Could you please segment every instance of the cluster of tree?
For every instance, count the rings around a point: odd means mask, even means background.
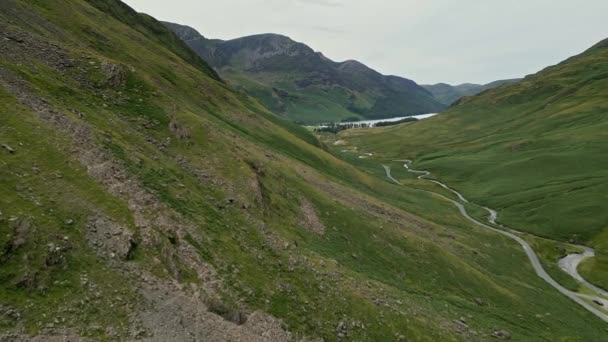
[[[409,122],[414,122],[419,120],[413,117],[409,117],[398,121],[388,122],[390,121],[378,122],[377,124],[373,125],[365,123],[352,122],[350,123],[330,123],[325,126],[321,126],[314,129],[315,132],[320,133],[331,133],[336,134],[341,131],[349,129],[358,128],[363,128],[380,127],[396,125]]]
[[[391,122],[387,121],[383,122],[379,122],[374,126],[376,127],[380,127],[396,125],[409,122],[413,122],[418,121],[418,119],[413,117],[409,117],[398,121],[393,121]]]
[[[370,126],[369,124],[363,123],[357,123],[341,124],[331,123],[326,126],[318,127],[314,129],[315,132],[320,133],[331,133],[335,134],[339,132],[347,129],[358,128],[369,128]]]
[[[357,122],[362,120],[358,117],[354,116],[352,117],[348,117],[344,119],[341,120],[341,122]]]

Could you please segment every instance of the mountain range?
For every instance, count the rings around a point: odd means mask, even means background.
[[[500,80],[489,83],[483,85],[479,84],[466,83],[454,86],[444,83],[440,83],[432,85],[421,85],[426,89],[431,92],[438,101],[445,105],[451,105],[462,97],[476,95],[484,91],[498,87],[507,84],[516,83],[522,80],[520,79],[510,79],[506,80]]]
[[[478,203],[488,203],[499,210],[503,221],[521,229],[547,265],[572,249],[569,239],[592,244],[599,257],[584,265],[585,276],[605,286],[605,187],[607,58],[605,41],[584,54],[513,85],[500,87],[463,100],[438,117],[393,127],[317,135],[287,119],[289,110],[323,89],[357,97],[357,108],[366,110],[403,103],[388,95],[405,93],[402,86],[421,96],[418,104],[438,106],[431,94],[410,81],[380,75],[356,63],[317,62],[324,57],[282,37],[266,36],[229,43],[206,56],[211,66],[163,24],[117,0],[0,0],[0,341],[279,341],[601,341],[606,333],[606,324],[550,286],[536,274],[519,243],[473,223],[460,213],[465,209],[481,221],[487,213]],[[255,86],[297,98],[286,102],[286,113],[277,115],[233,80],[252,82],[253,76],[283,81]],[[456,195],[405,170],[403,159],[409,157],[474,200],[455,207]],[[554,266],[547,271],[574,290],[580,284]],[[349,103],[319,95],[319,101],[338,107]],[[293,67],[293,80],[284,78]],[[343,116],[363,114],[347,110]]]
[[[224,78],[236,87],[257,98],[272,111],[293,120],[304,123],[308,123],[363,119],[376,119],[439,112],[447,107],[435,99],[431,93],[411,80],[395,76],[385,76],[357,61],[335,62],[302,43],[296,42],[285,36],[274,34],[261,34],[230,40],[207,39],[191,27],[169,23],[164,23],[216,70]]]

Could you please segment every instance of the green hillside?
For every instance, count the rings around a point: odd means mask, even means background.
[[[191,53],[155,19],[138,13],[116,0],[47,1],[5,0],[0,3],[0,285],[0,341],[92,340],[97,341],[287,341],[291,340],[416,341],[488,341],[495,337],[520,341],[598,341],[605,335],[605,323],[554,290],[534,274],[521,247],[511,240],[471,224],[450,203],[438,196],[389,183],[377,162],[354,157],[352,163],[336,158],[306,130],[272,114],[260,103],[222,82],[206,63]],[[395,170],[395,177],[406,178],[411,176]]]
[[[440,83],[432,85],[423,85],[423,87],[429,91],[439,102],[445,105],[450,105],[465,96],[471,96],[476,95],[484,91],[508,84],[519,82],[522,79],[509,79],[507,80],[500,80],[489,83],[483,85],[479,84],[466,83],[454,86],[444,83]]]
[[[608,122],[608,42],[603,41],[582,54],[530,76],[518,83],[487,91],[478,96],[464,99],[448,111],[432,119],[410,125],[365,132],[351,139],[357,144],[374,151],[381,151],[388,157],[410,157],[416,160],[416,167],[430,170],[439,178],[454,186],[475,201],[500,210],[501,220],[516,229],[528,231],[536,235],[567,241],[589,244],[597,249],[598,256],[580,267],[586,278],[608,290],[608,214],[604,204],[608,198],[608,147],[606,143]]]
[[[431,93],[410,80],[395,76],[385,76],[356,61],[334,62],[304,44],[296,42],[287,37],[276,34],[262,34],[225,41],[206,38],[190,27],[171,23],[165,23],[195,51],[215,68],[234,86],[257,98],[272,111],[292,120],[307,124],[362,119],[376,119],[438,112],[446,107],[436,100]]]

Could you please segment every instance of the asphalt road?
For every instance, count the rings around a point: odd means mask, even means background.
[[[525,240],[514,234],[516,231],[511,230],[506,227],[500,226],[506,230],[498,229],[481,222],[471,217],[466,210],[463,204],[435,192],[420,189],[418,190],[433,194],[453,203],[459,210],[463,217],[477,225],[513,239],[522,246],[530,261],[537,275],[561,293],[580,305],[599,318],[608,323],[608,315],[600,310],[584,299],[592,300],[595,299],[605,303],[605,299],[600,298],[596,298],[592,296],[578,294],[565,288],[548,275],[542,266],[537,255],[529,244]],[[412,161],[408,160],[399,160],[396,162],[404,162],[404,166],[409,172],[419,174],[418,179],[422,179],[436,184],[454,193],[463,202],[468,203],[469,201],[457,191],[438,181],[425,178],[431,175],[429,171],[422,171],[414,170],[410,168]],[[383,165],[387,178],[399,185],[404,185],[392,176],[390,166]],[[489,208],[484,208],[489,212],[488,221],[492,224],[496,224],[496,220],[498,216],[497,212]],[[574,269],[576,271],[577,263]],[[580,279],[576,278],[578,280],[582,279],[579,274]]]

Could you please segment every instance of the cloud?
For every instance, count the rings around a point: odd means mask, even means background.
[[[321,6],[330,7],[342,7],[345,5],[344,4],[338,1],[332,0],[296,0],[297,2],[305,4],[309,4]]]
[[[318,26],[309,26],[307,27],[313,30],[318,31],[325,33],[332,34],[338,34],[342,35],[351,33],[350,32],[350,31],[343,29],[334,27],[324,26],[316,25]]]
[[[490,1],[468,0],[308,0],[175,0],[169,1],[123,0],[137,9],[162,19],[194,26],[204,35],[211,38],[230,39],[262,32],[279,33],[306,44],[334,60],[356,59],[385,74],[396,74],[424,83],[448,82],[453,83],[487,83],[497,79],[520,77],[532,73],[580,52],[608,36],[605,14],[608,10],[608,0],[584,0],[585,5],[569,0]]]

